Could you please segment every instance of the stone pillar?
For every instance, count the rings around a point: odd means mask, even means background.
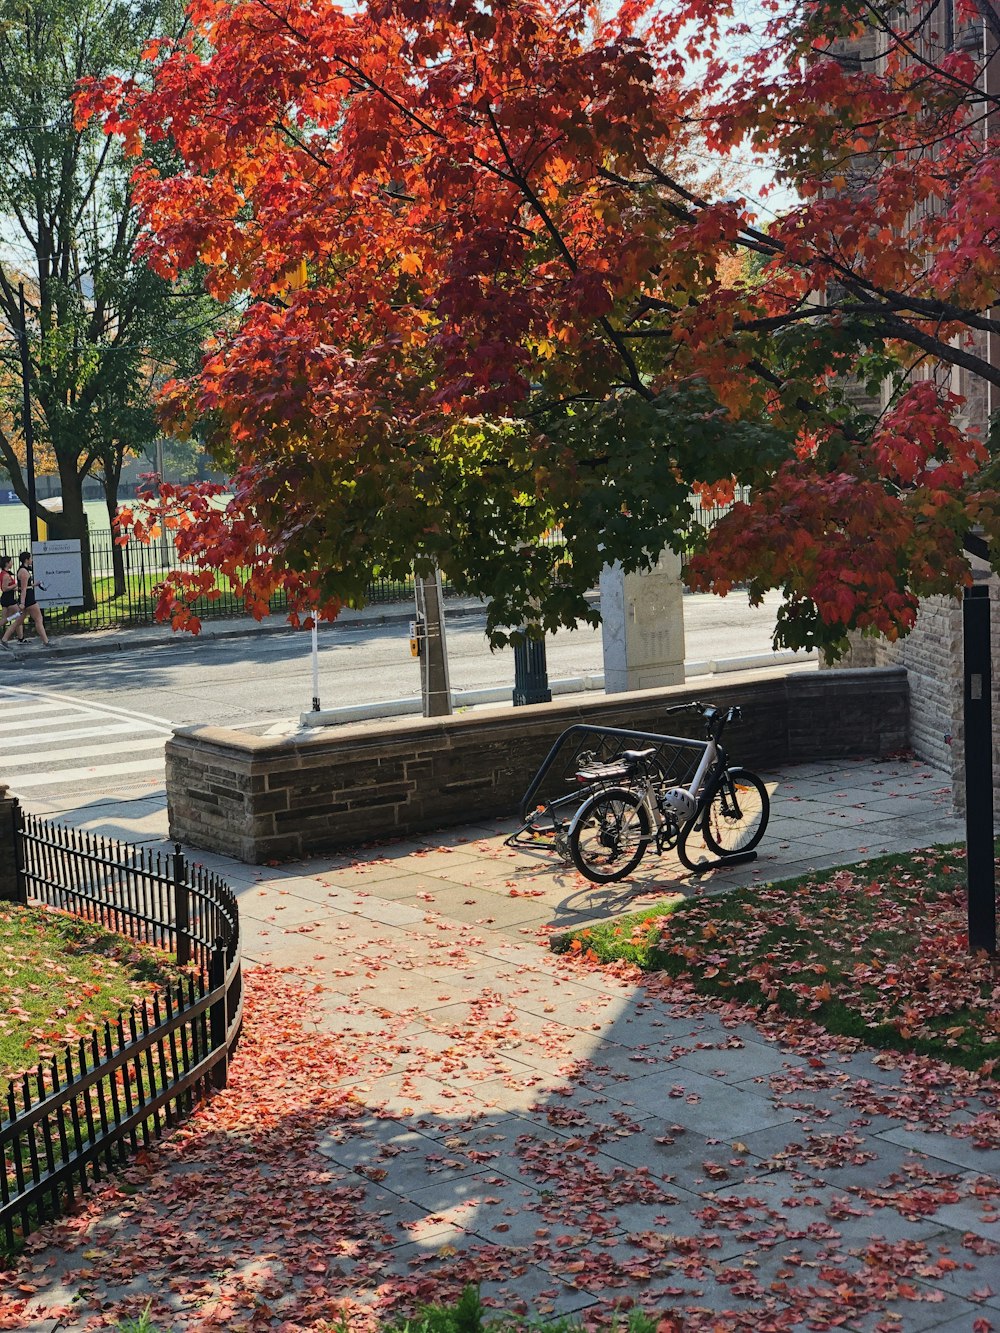
[[[17,872],[16,832],[19,807],[17,798],[9,793],[9,788],[4,784],[0,784],[0,901],[17,902],[24,902],[22,887],[19,882]]]
[[[605,692],[612,693],[680,684],[684,682],[684,659],[685,651],[680,558],[667,548],[650,572],[624,574],[620,564],[605,566],[600,579]]]

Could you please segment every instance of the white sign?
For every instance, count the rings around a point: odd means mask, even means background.
[[[43,607],[77,605],[83,602],[83,581],[81,543],[78,539],[32,542],[33,574],[37,603]]]

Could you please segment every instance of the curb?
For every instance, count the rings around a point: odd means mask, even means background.
[[[68,659],[96,653],[121,653],[139,649],[179,647],[207,640],[214,641],[280,634],[296,635],[309,632],[293,628],[283,621],[273,623],[261,622],[229,628],[202,628],[198,635],[165,630],[161,635],[128,629],[87,631],[72,635],[51,638],[52,646],[45,659]],[[403,609],[379,611],[372,614],[364,612],[345,612],[332,624],[319,624],[320,633],[327,633],[366,625],[407,624],[413,619],[414,611],[408,606]],[[447,615],[447,619],[459,619],[485,615],[486,603],[472,605],[457,605]],[[32,662],[41,654],[31,651]],[[8,659],[5,653],[0,663]]]
[[[405,716],[422,715],[423,705],[422,697],[414,697],[299,713],[299,727],[304,731],[362,721],[387,719]],[[757,670],[774,667],[811,666],[819,660],[816,652],[804,654],[786,650],[779,653],[768,653],[685,663],[685,683],[718,675],[727,676],[750,670]],[[452,711],[494,703],[512,704],[513,683],[505,686],[471,690],[451,690]],[[552,696],[604,690],[604,672],[589,675],[548,681]]]

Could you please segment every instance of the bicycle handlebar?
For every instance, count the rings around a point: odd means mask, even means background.
[[[739,705],[734,705],[726,710],[722,710],[713,705],[699,701],[692,702],[673,706],[665,710],[667,715],[689,711],[698,713],[705,721],[711,731],[713,723],[718,722],[718,735],[724,725],[742,720],[742,711]]]

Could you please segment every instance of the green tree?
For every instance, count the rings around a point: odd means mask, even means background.
[[[136,74],[149,39],[180,26],[182,9],[175,0],[0,0],[0,206],[6,240],[0,254],[0,390],[8,399],[0,413],[0,458],[20,499],[29,502],[23,455],[7,423],[21,423],[19,280],[25,283],[33,424],[38,443],[55,457],[63,502],[63,515],[47,519],[53,536],[76,539],[84,536],[83,482],[91,474],[104,484],[109,512],[115,513],[123,459],[155,438],[154,392],[177,369],[191,369],[209,321],[197,274],[187,275],[181,285],[152,273],[135,253],[137,226],[130,179],[131,166],[120,143],[105,137],[95,126],[76,126],[72,96],[80,77]],[[123,588],[120,565],[115,580]]]

